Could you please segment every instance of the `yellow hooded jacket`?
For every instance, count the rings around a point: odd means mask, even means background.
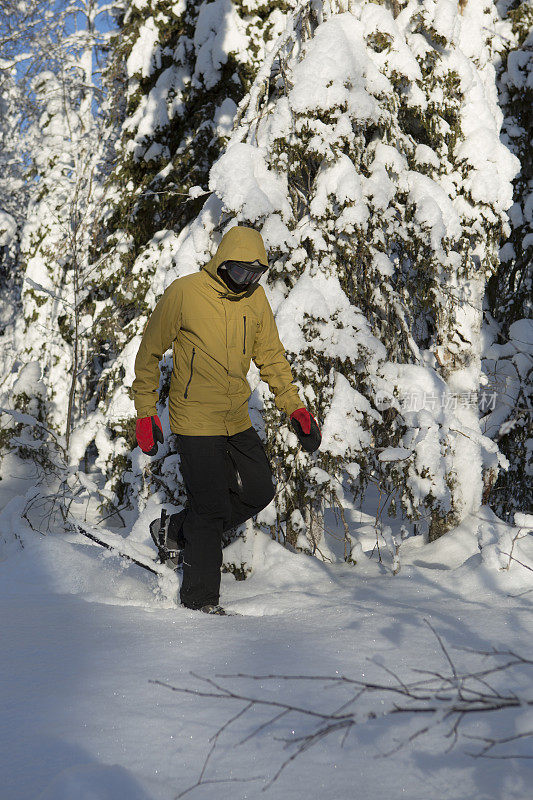
[[[169,399],[170,425],[172,432],[187,435],[233,435],[250,427],[251,423],[248,411],[250,388],[246,378],[252,358],[260,371],[261,379],[267,382],[274,395],[277,407],[288,414],[303,406],[281,343],[274,318],[263,287],[259,285],[238,293],[232,292],[217,273],[218,266],[227,260],[268,263],[264,244],[260,234],[249,227],[235,226],[224,235],[215,255],[199,272],[176,279],[165,291],[148,320],[135,361],[135,379],[132,385],[138,418],[155,415],[159,383],[159,361],[172,343],[173,363]]]

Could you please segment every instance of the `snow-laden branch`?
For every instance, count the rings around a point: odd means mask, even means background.
[[[46,294],[51,298],[59,302],[63,305],[69,308],[73,311],[75,311],[75,307],[64,298],[60,296],[51,290],[38,283],[26,275],[24,281],[28,284],[34,289],[39,292]]]
[[[293,36],[297,22],[304,10],[309,8],[309,0],[303,0],[288,17],[285,29],[275,42],[267,54],[260,68],[249,92],[240,104],[235,118],[234,131],[228,143],[227,148],[234,144],[242,142],[246,137],[249,131],[249,126],[258,112],[261,101],[267,90],[273,66],[277,57]]]

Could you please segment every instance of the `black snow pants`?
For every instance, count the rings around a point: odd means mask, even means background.
[[[270,466],[261,441],[255,429],[251,427],[235,435],[199,436],[177,435],[177,443],[188,501],[186,511],[171,517],[169,531],[171,538],[184,540],[183,578],[180,594],[182,604],[195,610],[207,604],[218,604],[220,587],[222,556],[222,533],[238,525],[256,514],[271,502],[275,493]],[[180,531],[175,530],[179,520]]]

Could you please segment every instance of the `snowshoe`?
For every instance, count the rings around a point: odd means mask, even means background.
[[[202,606],[199,610],[204,613],[208,614],[221,615],[232,615],[221,606],[219,605],[210,604]]]
[[[176,541],[169,537],[169,528],[170,518],[167,513],[166,509],[162,509],[160,518],[152,521],[149,527],[151,537],[157,547],[160,562],[173,569],[177,569],[183,563],[183,543]]]
[[[80,534],[100,546],[157,576],[166,576],[168,568],[175,569],[171,562],[164,563],[158,562],[156,555],[144,555],[141,548],[130,542],[119,535],[108,530],[95,528],[90,526],[86,523],[79,521],[74,521],[71,526]]]
[[[225,616],[238,616],[237,612],[228,611],[222,606],[218,604],[207,604],[200,607],[190,607],[182,604],[182,608],[183,607],[189,610],[198,611],[207,614]]]

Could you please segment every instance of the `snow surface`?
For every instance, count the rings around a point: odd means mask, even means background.
[[[400,546],[401,573],[392,576],[390,554],[383,548],[383,564],[377,562],[372,516],[354,509],[347,515],[351,535],[358,541],[358,564],[330,563],[289,551],[262,533],[254,537],[251,577],[238,583],[229,573],[222,576],[222,600],[242,617],[209,617],[174,606],[170,590],[162,591],[149,574],[74,534],[37,535],[20,521],[24,497],[19,494],[0,513],[0,582],[2,647],[0,697],[4,713],[0,741],[1,796],[13,800],[171,800],[197,781],[215,732],[242,707],[218,700],[174,693],[152,680],[190,689],[205,687],[195,675],[210,678],[223,674],[343,675],[383,680],[385,666],[405,678],[413,668],[446,669],[438,643],[424,620],[428,620],[450,648],[511,648],[525,656],[532,656],[531,573],[516,563],[501,571],[479,551],[475,531],[488,538],[498,525],[514,533],[487,509],[436,543],[424,546],[420,537],[407,538]],[[354,727],[341,748],[339,736],[328,737],[293,761],[269,789],[261,792],[288,754],[280,740],[310,730],[294,717],[237,745],[266,719],[261,709],[240,717],[219,739],[204,777],[208,782],[187,795],[205,800],[346,798],[427,800],[429,796],[450,800],[527,800],[531,795],[532,762],[473,759],[465,744],[446,754],[449,742],[434,732],[386,758],[384,753],[413,732],[412,722],[378,718]],[[234,690],[302,705],[317,702],[330,709],[346,698],[322,688],[279,679],[255,681],[234,678],[219,679]],[[503,734],[502,720],[514,731],[532,728],[525,712],[514,720],[480,718],[465,722],[469,735]],[[146,549],[146,527],[157,511],[152,500],[130,536]],[[525,529],[514,553],[519,560],[533,562],[533,538]],[[453,657],[463,664],[475,657],[452,649]],[[523,674],[517,687],[527,691],[531,684]],[[533,521],[524,514],[515,523],[522,525]]]

